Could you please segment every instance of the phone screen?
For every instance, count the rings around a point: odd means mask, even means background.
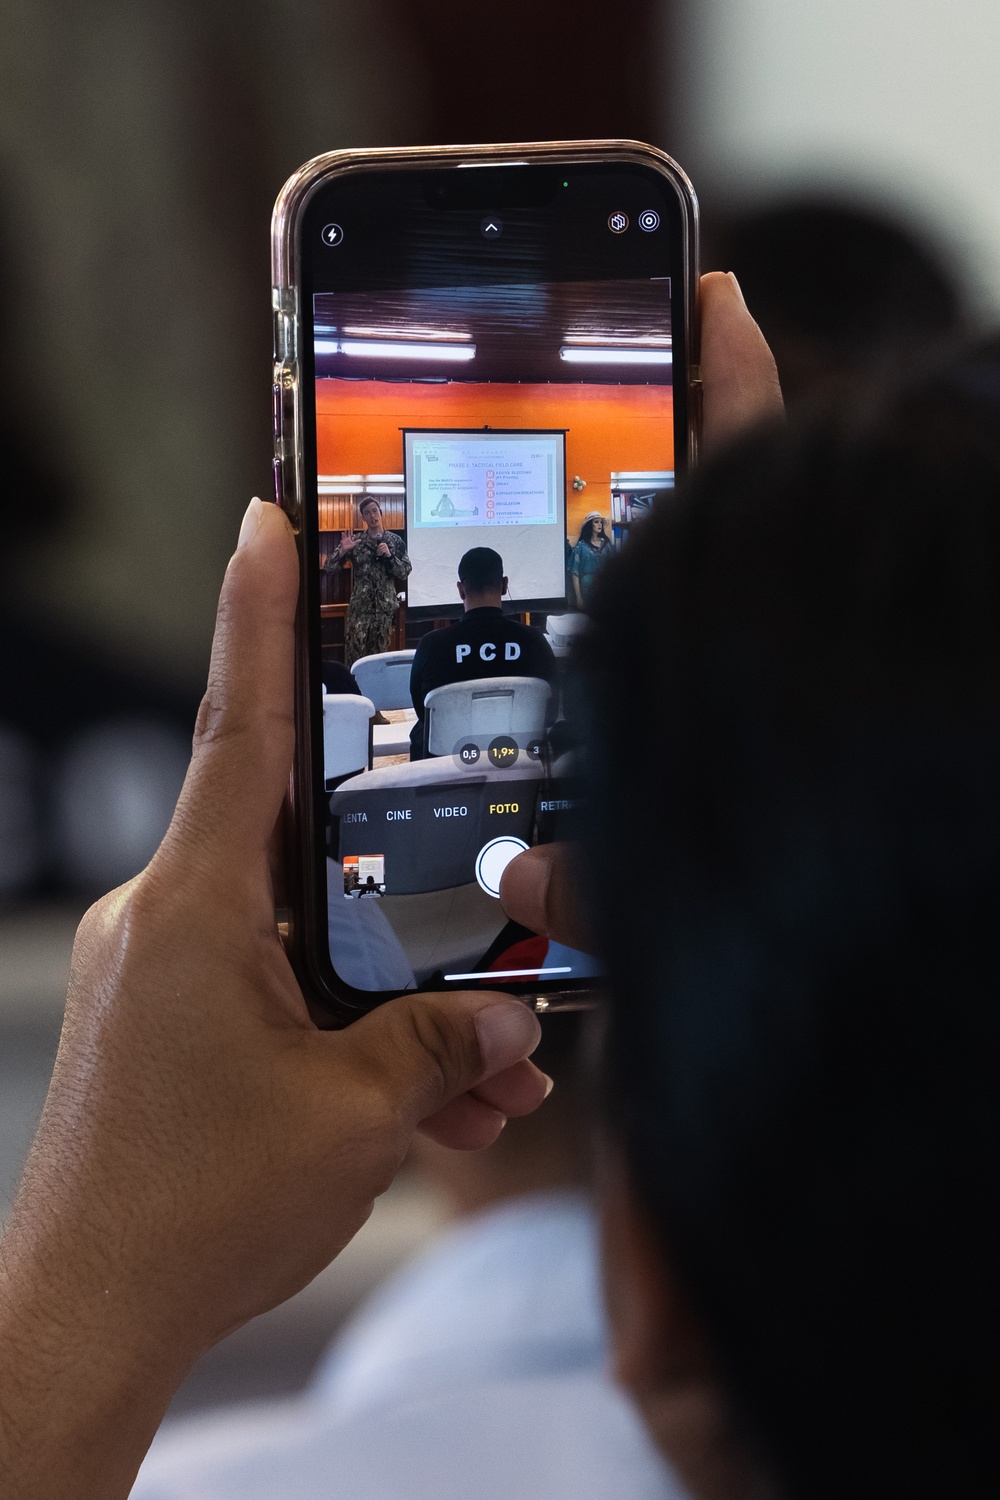
[[[314,738],[325,920],[332,964],[341,981],[368,994],[476,985],[570,989],[594,984],[595,960],[509,923],[499,902],[500,878],[509,859],[534,844],[565,836],[574,814],[574,740],[564,698],[566,666],[601,571],[623,546],[642,545],[643,519],[670,494],[687,447],[686,382],[672,379],[685,360],[683,226],[672,184],[650,166],[591,163],[352,172],[319,188],[303,216],[301,251],[306,463],[316,491],[305,518]]]

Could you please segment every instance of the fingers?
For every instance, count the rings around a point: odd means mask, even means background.
[[[501,906],[509,918],[530,930],[583,952],[593,952],[593,928],[585,920],[573,858],[568,843],[535,846],[519,855],[507,865],[502,877],[500,891]]]
[[[424,1122],[434,1138],[469,1150],[494,1139],[507,1115],[528,1113],[544,1100],[550,1085],[544,1074],[525,1061],[540,1041],[541,1027],[535,1015],[519,1000],[488,993],[460,992],[446,995],[404,996],[385,1004],[338,1035],[335,1044],[342,1056],[345,1052],[389,1100],[407,1135]],[[468,1094],[468,1102],[456,1102]]]
[[[253,499],[245,516],[236,553],[229,564],[221,592],[208,684],[196,725],[192,760],[167,842],[183,844],[186,857],[230,868],[265,855],[287,786],[294,739],[293,709],[294,622],[298,587],[298,565],[294,537],[286,517],[276,506]]]
[[[497,1140],[506,1123],[505,1113],[488,1106],[468,1094],[457,1097],[420,1125],[420,1132],[436,1142],[451,1149],[472,1151],[485,1149]]]
[[[552,1087],[552,1080],[529,1060],[525,1059],[491,1078],[485,1080],[471,1092],[471,1097],[498,1110],[507,1118],[523,1116],[532,1113],[547,1096]]]
[[[703,386],[703,440],[706,453],[722,445],[744,429],[765,420],[782,417],[784,407],[774,359],[761,332],[747,308],[735,277],[731,273],[713,272],[701,277],[701,366]]]
[[[453,1149],[478,1150],[494,1143],[509,1118],[520,1117],[532,1113],[551,1092],[553,1082],[527,1059],[477,1086],[474,1090],[451,1101],[439,1111],[421,1123],[419,1132]]]

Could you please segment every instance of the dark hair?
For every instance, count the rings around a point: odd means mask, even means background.
[[[501,589],[503,580],[503,562],[501,557],[494,549],[486,547],[475,547],[466,552],[460,560],[458,567],[458,578],[472,593],[479,593],[489,589]]]
[[[584,521],[580,531],[579,540],[589,544],[593,544],[594,534],[594,530],[597,522],[593,517]]]
[[[955,339],[965,328],[968,315],[955,271],[926,235],[880,209],[834,197],[804,195],[788,197],[734,216],[714,227],[714,261],[735,272],[748,303],[773,350],[786,400],[828,394],[835,385],[848,395],[862,377],[879,379],[906,371],[919,356],[939,357],[943,341]]]
[[[1000,343],[902,395],[866,429],[758,433],[701,473],[686,494],[654,512],[640,538],[597,581],[587,662],[596,793],[591,798],[593,870],[642,867],[609,928],[607,960],[613,983],[607,1062],[608,1107],[649,1214],[702,1323],[735,1408],[782,1492],[796,1499],[983,1496],[1000,1489],[1000,1427],[996,1414],[998,1231],[996,1168],[1000,963]]]
[[[360,517],[364,518],[365,510],[372,505],[377,506],[381,510],[381,506],[377,497],[373,495],[366,495],[359,503],[358,508]]]

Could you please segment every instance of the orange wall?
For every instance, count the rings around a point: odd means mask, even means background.
[[[316,381],[318,464],[320,474],[385,473],[403,471],[401,427],[430,428],[472,427],[519,428],[566,428],[568,534],[574,541],[584,516],[593,509],[610,518],[610,473],[621,470],[673,470],[672,392],[668,386],[524,385],[459,383],[435,385],[327,379]],[[576,474],[587,482],[582,493],[571,488]]]

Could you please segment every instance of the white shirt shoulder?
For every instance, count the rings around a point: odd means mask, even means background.
[[[390,1281],[336,1341],[310,1392],[301,1398],[178,1423],[157,1438],[133,1491],[134,1500],[482,1500],[684,1500],[680,1486],[654,1450],[634,1410],[605,1374],[605,1335],[599,1294],[593,1222],[584,1201],[567,1195],[538,1195],[494,1210],[450,1232]]]

